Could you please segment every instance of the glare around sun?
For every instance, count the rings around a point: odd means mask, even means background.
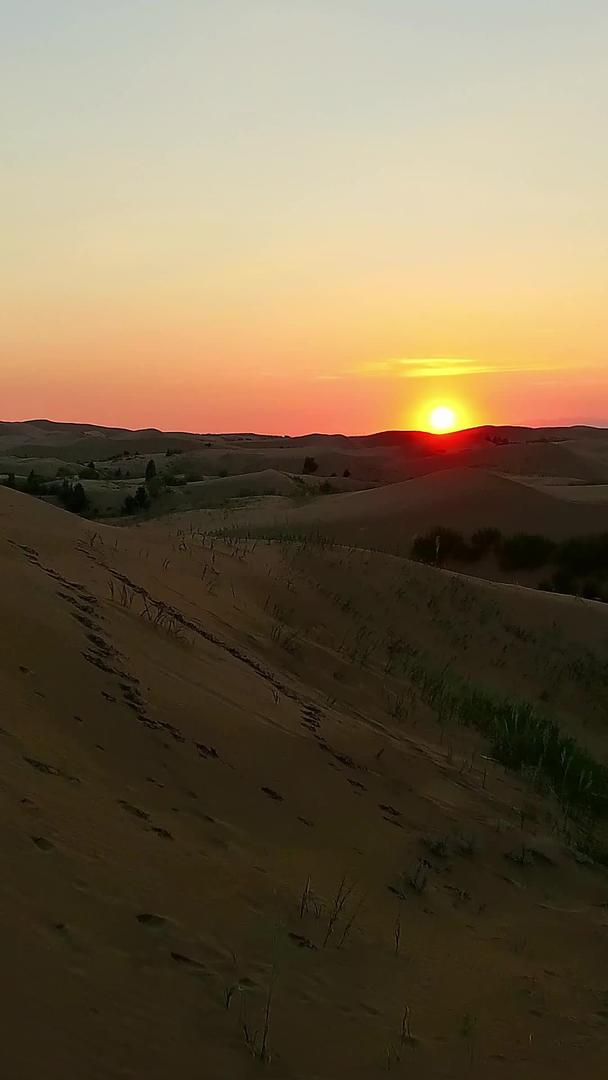
[[[439,433],[453,430],[456,425],[456,416],[454,410],[448,406],[443,405],[433,408],[429,417],[431,430]]]

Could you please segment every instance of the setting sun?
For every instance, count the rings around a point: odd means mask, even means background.
[[[456,415],[453,409],[445,405],[439,405],[432,409],[429,417],[431,429],[438,433],[452,431],[456,425]]]

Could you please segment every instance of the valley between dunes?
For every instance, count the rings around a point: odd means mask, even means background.
[[[216,536],[209,529],[223,515],[193,511],[127,527],[84,520],[17,491],[0,488],[2,653],[1,786],[6,871],[2,878],[4,1002],[3,1073],[12,1080],[260,1076],[299,1080],[399,1076],[541,1080],[604,1076],[608,1025],[608,876],[586,841],[589,823],[568,810],[549,786],[499,763],[482,733],[443,707],[443,686],[472,687],[484,698],[526,703],[554,720],[602,763],[607,760],[607,605],[463,576],[364,547],[383,516],[380,507],[354,528],[347,507],[368,499],[394,506],[394,486],[288,511],[295,516],[336,513],[334,542]],[[554,498],[504,478],[526,498]],[[593,823],[596,850],[606,844],[602,820]]]

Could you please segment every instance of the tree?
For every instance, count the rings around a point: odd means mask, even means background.
[[[150,504],[150,500],[147,492],[145,486],[139,486],[136,491],[135,495],[127,495],[124,501],[122,509],[123,513],[128,514],[137,513],[148,508]]]
[[[318,463],[313,456],[306,456],[304,460],[303,466],[303,470],[302,470],[304,474],[311,474],[317,471],[319,467]]]
[[[146,484],[147,484],[156,477],[156,466],[154,460],[150,459],[147,464],[145,472],[145,480]]]
[[[85,490],[82,484],[78,482],[74,485],[65,478],[59,490],[55,489],[57,496],[66,509],[74,513],[81,513],[88,509],[89,505],[89,501]]]
[[[88,508],[88,500],[85,489],[82,484],[78,482],[72,487],[66,506],[69,510],[75,513],[81,513]]]
[[[343,472],[343,477],[346,478],[350,478],[351,474],[351,473],[349,468],[345,468]]]
[[[164,478],[156,475],[146,482],[146,488],[150,499],[155,499],[159,497],[162,491]]]
[[[39,477],[35,473],[33,468],[28,475],[25,486],[26,492],[33,495],[39,494],[41,487],[41,482]]]

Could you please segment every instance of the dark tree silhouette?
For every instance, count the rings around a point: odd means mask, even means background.
[[[314,457],[310,456],[306,456],[304,460],[303,466],[303,470],[302,470],[304,474],[310,474],[314,473],[318,470],[319,466],[317,462]]]
[[[54,492],[66,509],[74,513],[81,513],[85,511],[89,508],[89,501],[85,490],[82,484],[78,482],[74,485],[65,478],[59,489],[55,488]]]
[[[128,495],[123,503],[122,512],[126,514],[132,514],[137,513],[148,508],[150,504],[150,500],[147,492],[145,486],[139,486],[136,491],[135,495]]]
[[[76,483],[71,489],[71,493],[66,504],[67,509],[68,509],[75,513],[81,513],[88,508],[88,499],[84,488],[81,483]]]
[[[41,487],[41,482],[39,477],[35,473],[33,468],[28,475],[25,486],[26,492],[30,494],[39,494]]]

